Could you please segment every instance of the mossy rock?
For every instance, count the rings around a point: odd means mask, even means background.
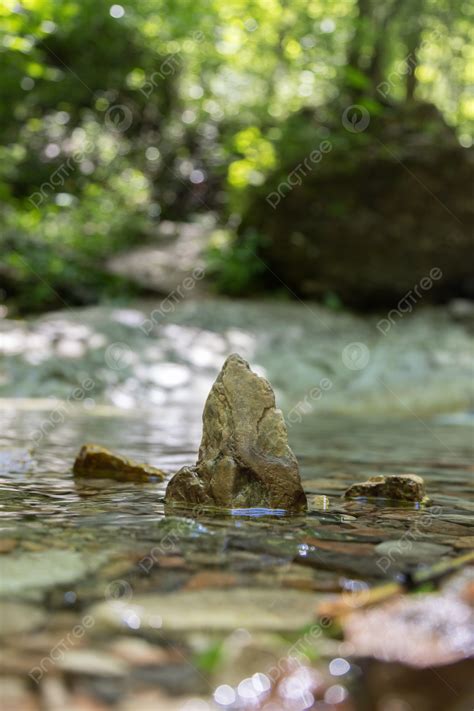
[[[316,122],[313,142],[307,151],[280,168],[256,194],[244,216],[240,230],[241,240],[250,231],[257,231],[262,238],[258,256],[268,265],[267,286],[281,288],[281,281],[299,296],[324,299],[328,294],[337,294],[344,304],[353,307],[396,307],[398,301],[418,286],[412,300],[443,301],[455,296],[474,297],[474,285],[470,265],[474,244],[474,205],[471,187],[474,175],[474,151],[462,148],[435,108],[425,104],[417,104],[409,108],[388,110],[383,116],[372,119],[364,132],[352,134],[339,125],[334,127],[327,138],[332,147],[311,170],[300,171],[301,179],[281,189],[290,174],[321,143]],[[280,191],[284,196],[273,206],[267,195]]]

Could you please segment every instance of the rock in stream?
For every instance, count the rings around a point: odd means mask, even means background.
[[[76,476],[92,478],[108,478],[115,479],[119,481],[127,481],[146,482],[164,478],[166,474],[162,471],[149,465],[133,461],[119,455],[111,452],[105,448],[94,444],[85,444],[82,447],[73,465],[73,471]]]
[[[227,358],[208,396],[203,415],[203,432],[197,464],[191,467],[183,467],[170,481],[166,493],[165,501],[234,508],[266,507],[274,509],[283,509],[294,512],[306,510],[307,503],[300,479],[297,460],[289,446],[286,426],[281,411],[275,408],[275,396],[268,381],[252,372],[247,362],[235,353]]]
[[[382,498],[390,500],[397,500],[411,502],[427,502],[428,500],[425,494],[425,487],[423,479],[419,476],[414,474],[402,474],[398,475],[379,475],[371,477],[366,481],[354,484],[349,487],[343,495],[347,498],[357,498],[361,497],[370,498]]]

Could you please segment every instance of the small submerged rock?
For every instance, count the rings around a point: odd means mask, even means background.
[[[289,446],[286,426],[281,411],[276,408],[274,393],[268,381],[252,372],[247,362],[238,355],[234,354],[228,357],[208,396],[203,415],[203,432],[197,465],[190,467],[184,467],[171,479],[166,492],[165,502],[177,502],[233,508],[247,508],[266,507],[274,509],[283,509],[294,512],[306,510],[307,503],[300,479],[297,460]]]
[[[360,497],[369,498],[380,498],[411,502],[419,502],[426,501],[424,481],[420,476],[413,474],[401,474],[399,475],[379,475],[371,477],[366,481],[360,483],[354,484],[348,488],[344,494],[344,498],[356,498]]]
[[[390,561],[396,563],[400,561],[417,563],[424,562],[449,554],[452,550],[450,546],[443,545],[426,541],[415,541],[413,542],[401,539],[396,539],[392,540],[387,540],[382,542],[375,547],[375,552],[380,555],[389,556]]]
[[[122,660],[118,659],[112,654],[92,649],[80,649],[78,650],[66,650],[58,661],[58,668],[68,672],[83,675],[113,677],[119,677],[125,675],[128,669],[126,663]]]
[[[139,481],[146,482],[158,478],[163,480],[166,476],[164,472],[149,465],[133,461],[114,453],[98,445],[92,444],[86,444],[81,449],[73,465],[73,471],[76,476],[92,478],[111,478],[120,481]]]
[[[330,506],[330,502],[328,497],[324,495],[316,495],[311,498],[310,505],[311,510],[329,510]]]
[[[87,554],[72,550],[58,550],[51,547],[48,550],[9,555],[0,557],[0,596],[17,595],[34,599],[41,595],[40,591],[60,585],[71,583],[86,577],[90,573],[101,567],[107,559],[108,555],[107,551],[99,551]]]
[[[4,539],[0,539],[0,554],[5,554],[9,553],[14,550],[17,546],[19,542],[15,539],[11,538],[6,538]]]
[[[46,613],[38,606],[17,602],[2,600],[0,602],[0,635],[18,634],[30,631],[41,626],[46,620]]]

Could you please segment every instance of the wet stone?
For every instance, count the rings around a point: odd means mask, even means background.
[[[20,594],[24,596],[34,596],[39,591],[60,584],[67,584],[85,577],[87,573],[98,568],[103,562],[106,557],[106,551],[88,555],[71,550],[58,550],[52,549],[39,552],[30,552],[19,555],[14,554],[0,557],[0,595]]]
[[[173,477],[168,486],[165,499],[167,503],[172,502],[237,509],[260,508],[283,509],[291,512],[306,511],[306,497],[302,487],[296,458],[289,447],[286,426],[281,411],[276,408],[273,390],[268,382],[251,371],[248,363],[236,354],[228,357],[208,396],[203,415],[203,431],[197,465],[190,467],[184,467]]]
[[[67,650],[58,662],[58,667],[65,671],[81,675],[112,677],[119,677],[124,675],[127,671],[127,666],[125,662],[110,654],[93,650]]]
[[[152,481],[157,479],[161,480],[165,478],[165,473],[159,469],[153,467],[146,464],[135,462],[112,452],[98,445],[92,444],[86,444],[81,449],[73,465],[73,471],[76,476],[92,478],[107,478],[114,479],[118,481],[128,481],[145,482]]]
[[[406,540],[401,539],[399,540],[390,540],[382,542],[375,547],[375,552],[380,555],[387,556],[394,560],[398,559],[413,562],[422,561],[427,559],[431,559],[448,554],[452,551],[451,547],[430,542]]]
[[[444,520],[451,523],[460,524],[470,527],[474,526],[474,516],[471,514],[450,514],[443,516]]]
[[[212,589],[180,591],[170,594],[135,595],[129,602],[115,601],[111,600],[97,604],[89,612],[96,621],[97,629],[105,628],[131,632],[138,629],[140,634],[153,633],[159,636],[168,631],[179,631],[184,632],[216,630],[231,631],[242,627],[262,630],[285,631],[298,630],[313,622],[316,603],[325,597],[297,590],[270,590],[266,588],[230,588],[224,596],[221,589]]]
[[[330,502],[328,497],[324,495],[316,495],[311,498],[310,505],[310,510],[328,510],[330,507]]]
[[[39,627],[46,621],[46,613],[40,608],[32,605],[15,602],[5,601],[0,601],[0,635],[16,634],[29,631]]]
[[[356,542],[352,542],[345,540],[339,541],[327,540],[316,538],[306,538],[304,542],[317,548],[315,549],[333,551],[339,553],[353,554],[355,556],[370,556],[374,550],[374,546],[369,543]]]
[[[143,639],[125,636],[123,637],[114,638],[109,647],[111,653],[131,666],[162,666],[181,659],[180,652],[173,647],[169,649],[155,645]]]
[[[203,693],[207,690],[206,682],[199,670],[192,665],[181,662],[182,663],[169,664],[162,666],[153,665],[135,668],[132,673],[132,681],[140,683],[140,686],[147,685],[154,687],[158,686],[169,694],[174,695],[186,693],[190,694]]]
[[[366,481],[360,483],[354,484],[348,488],[344,494],[345,498],[381,498],[391,500],[396,500],[410,502],[419,502],[426,501],[424,482],[420,476],[413,474],[402,474],[398,475],[379,475],[371,477]]]
[[[455,548],[462,549],[474,549],[474,536],[464,536],[457,539],[453,539],[452,544]]]
[[[197,573],[187,582],[186,587],[187,590],[196,590],[208,588],[225,588],[234,587],[238,584],[238,580],[237,576],[229,572],[209,571],[204,570]]]
[[[14,676],[2,676],[0,679],[0,695],[2,711],[39,711],[40,707],[25,680],[20,679]]]
[[[15,549],[18,543],[19,542],[15,539],[9,539],[5,538],[0,540],[0,554],[5,554],[10,552]]]

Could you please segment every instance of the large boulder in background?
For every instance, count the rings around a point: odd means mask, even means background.
[[[345,305],[362,308],[392,307],[427,276],[432,283],[425,281],[418,291],[426,300],[442,301],[453,296],[474,296],[474,280],[471,267],[474,243],[474,202],[472,198],[474,151],[460,147],[454,134],[432,105],[414,104],[401,109],[386,109],[382,116],[372,117],[365,130],[350,131],[340,125],[329,131],[326,140],[331,146],[318,163],[304,159],[322,143],[320,127],[315,124],[314,137],[306,152],[288,163],[269,179],[249,206],[240,229],[241,238],[257,229],[262,241],[260,256],[278,278],[268,273],[268,279],[280,288],[283,282],[301,297],[323,298],[335,293]],[[279,192],[281,199],[267,197]],[[308,133],[307,120],[303,130]]]

